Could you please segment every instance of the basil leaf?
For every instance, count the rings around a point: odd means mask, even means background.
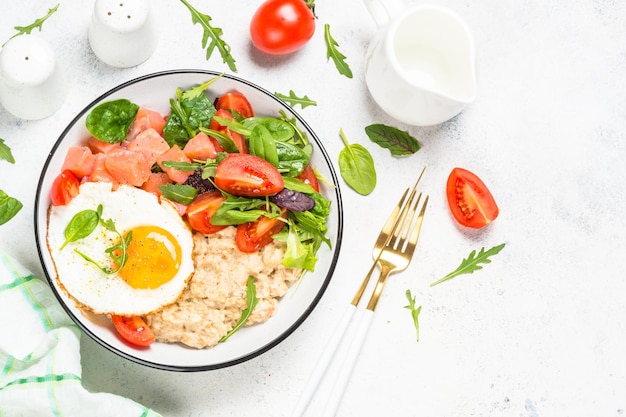
[[[102,103],[94,108],[87,117],[86,122],[86,128],[96,138],[108,143],[121,143],[126,139],[128,131],[140,107],[126,99],[119,99]]]
[[[345,146],[339,153],[339,163],[340,173],[345,182],[358,193],[362,195],[368,195],[373,191],[376,185],[376,173],[373,158],[367,149],[359,144],[349,144],[342,129],[340,134]]]
[[[220,339],[220,342],[224,342],[245,324],[251,315],[259,300],[256,296],[256,287],[254,282],[254,278],[250,276],[247,281],[246,299],[247,305],[246,309],[243,310],[240,318],[233,328],[225,335]]]
[[[0,138],[0,159],[3,159],[7,161],[12,164],[14,164],[15,160],[12,154],[11,150],[8,145],[6,145],[4,140]]]
[[[365,131],[371,141],[377,144],[383,148],[389,149],[390,153],[395,156],[408,155],[417,152],[420,148],[419,142],[406,131],[402,131],[394,127],[388,126],[381,124],[373,124],[365,128]]]
[[[180,203],[184,205],[188,205],[193,201],[197,194],[197,189],[192,186],[183,184],[174,184],[168,183],[158,187],[162,194],[162,196],[172,201]]]
[[[23,206],[21,202],[14,198],[7,195],[4,191],[0,190],[0,225],[7,223],[10,220],[21,210]]]
[[[97,210],[86,209],[75,214],[65,228],[64,233],[65,240],[59,250],[63,250],[68,243],[75,242],[88,236],[95,230],[99,223],[102,210],[102,205],[99,205]]]

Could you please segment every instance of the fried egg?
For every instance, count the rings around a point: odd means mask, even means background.
[[[80,185],[79,194],[64,206],[51,206],[49,212],[47,242],[55,266],[57,283],[78,306],[98,314],[109,314],[137,316],[153,313],[174,302],[180,297],[194,271],[192,233],[173,205],[165,200],[160,202],[155,194],[127,185],[120,185],[113,191],[112,184],[104,182],[87,182]],[[97,211],[102,204],[100,219],[115,227],[106,227],[100,222],[87,237],[67,229],[76,214],[89,210]],[[129,240],[126,250],[120,250],[121,241],[120,235]],[[119,260],[125,252],[127,259],[121,268]]]

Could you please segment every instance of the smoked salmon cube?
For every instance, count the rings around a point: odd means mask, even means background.
[[[89,148],[94,154],[101,153],[107,153],[114,150],[120,149],[121,145],[119,143],[113,144],[105,142],[96,138],[92,136],[88,139],[87,144]]]
[[[193,169],[189,171],[184,171],[179,169],[173,168],[168,168],[163,166],[163,161],[192,162],[177,145],[175,145],[167,151],[163,153],[157,157],[157,162],[163,172],[167,173],[170,178],[173,182],[180,183],[184,183],[187,179],[193,172]]]
[[[95,154],[95,164],[94,168],[92,172],[88,177],[88,181],[95,182],[105,182],[116,183],[115,179],[112,176],[107,169],[105,163],[106,158],[106,154],[102,153]]]
[[[157,156],[169,150],[169,146],[163,137],[153,128],[148,128],[140,133],[132,140],[128,142],[126,146],[128,150],[140,152],[144,154],[148,162],[151,166],[156,162]]]
[[[89,147],[85,146],[75,146],[68,149],[62,168],[62,170],[69,170],[76,175],[79,180],[91,174],[95,168],[96,158],[91,151]]]
[[[163,172],[157,173],[151,173],[147,180],[142,184],[141,188],[146,191],[150,192],[160,197],[162,194],[158,187],[165,184],[170,183],[170,179],[167,173]]]
[[[135,186],[140,186],[145,183],[151,173],[151,164],[148,163],[143,153],[122,149],[106,153],[105,166],[107,170],[114,179],[116,181],[123,184],[127,184]]]
[[[135,137],[142,132],[150,128],[154,129],[158,134],[162,135],[166,120],[163,115],[158,112],[144,107],[140,107],[130,128],[127,136],[127,140],[134,140]]]
[[[209,136],[203,132],[200,132],[188,141],[183,149],[184,154],[192,160],[199,160],[214,159],[218,156],[213,142]]]

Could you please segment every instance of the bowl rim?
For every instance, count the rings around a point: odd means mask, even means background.
[[[76,325],[96,343],[115,354],[133,362],[152,368],[177,372],[194,372],[220,369],[236,365],[257,357],[278,345],[294,332],[308,317],[316,307],[327,288],[333,275],[340,255],[343,232],[343,203],[337,174],[329,155],[314,131],[299,113],[285,102],[264,88],[252,82],[234,75],[210,70],[196,69],[173,69],[150,73],[137,77],[113,87],[90,102],[69,122],[58,137],[50,150],[40,173],[36,191],[34,206],[34,234],[38,256],[46,279],[60,305]],[[54,283],[54,279],[48,271],[43,251],[47,249],[42,247],[39,237],[46,225],[39,225],[40,204],[47,204],[42,197],[42,189],[47,170],[55,153],[63,141],[79,120],[97,104],[113,94],[129,86],[150,79],[178,74],[205,74],[211,76],[218,76],[244,84],[262,93],[276,101],[287,109],[307,131],[328,166],[334,190],[337,215],[337,234],[328,271],[322,283],[310,304],[294,322],[270,342],[235,359],[207,365],[185,366],[164,364],[134,356],[117,348],[101,339],[77,318],[68,305]]]

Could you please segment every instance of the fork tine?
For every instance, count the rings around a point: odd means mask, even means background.
[[[417,219],[412,229],[412,230],[407,247],[406,252],[409,256],[412,256],[417,245],[418,240],[425,213],[426,208],[429,200],[429,196],[427,195],[417,217]],[[415,206],[414,209],[415,211],[419,202],[419,198]],[[413,211],[413,215],[416,213]]]

